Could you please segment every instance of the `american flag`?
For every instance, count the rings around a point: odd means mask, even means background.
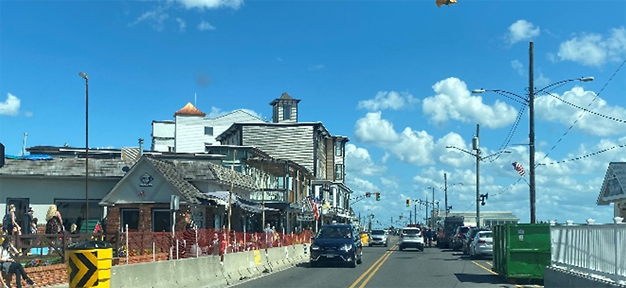
[[[315,219],[316,221],[319,220],[319,211],[317,202],[318,202],[316,197],[309,197],[309,200],[311,204],[312,210],[313,211],[315,215]]]
[[[513,162],[512,164],[514,168],[520,175],[520,176],[524,176],[525,172],[523,167],[520,163],[516,162]]]

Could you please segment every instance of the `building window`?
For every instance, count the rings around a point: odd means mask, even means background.
[[[342,180],[343,178],[343,165],[341,164],[336,164],[335,167],[335,179],[338,180]]]
[[[205,126],[204,129],[204,134],[207,135],[212,136],[213,134],[213,127],[207,126]]]
[[[152,209],[152,232],[171,232],[171,213],[169,209],[157,208]]]
[[[283,120],[290,120],[291,118],[291,105],[283,105]]]
[[[72,224],[76,224],[76,229],[82,232],[86,231],[90,233],[94,230],[98,221],[102,219],[103,212],[103,208],[98,204],[98,200],[88,200],[89,208],[89,214],[88,221],[84,221],[86,210],[86,204],[85,200],[73,199],[55,199],[55,204],[58,210],[61,214],[63,218],[63,223],[66,231],[71,231]]]
[[[336,156],[341,156],[342,154],[342,147],[341,142],[337,141],[336,143],[335,141],[335,146]]]
[[[168,148],[168,152],[174,152],[174,148],[175,147],[171,146],[166,147]]]
[[[121,231],[125,231],[126,227],[126,225],[128,225],[128,229],[131,230],[138,231],[139,229],[139,209],[135,208],[130,208],[126,209],[120,209],[120,229]]]

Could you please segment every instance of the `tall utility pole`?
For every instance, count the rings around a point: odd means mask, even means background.
[[[86,214],[84,218],[85,226],[85,233],[88,233],[89,219],[89,190],[88,186],[89,182],[89,171],[88,167],[89,157],[89,145],[88,141],[89,137],[89,126],[88,122],[89,116],[88,109],[89,109],[88,100],[88,75],[83,72],[79,72],[78,75],[85,80],[85,141],[85,197],[86,207],[85,211]],[[77,227],[77,229],[81,230],[81,227]]]
[[[529,173],[530,183],[529,182],[530,190],[530,224],[536,224],[535,203],[535,198],[536,194],[535,185],[535,145],[534,116],[534,52],[533,54],[534,47],[534,43],[530,41],[529,46],[529,116],[530,120],[529,125],[529,163],[530,169]]]
[[[476,165],[476,227],[480,229],[480,203],[479,180],[479,165],[481,158],[480,154],[481,154],[479,138],[479,124],[477,124],[476,127],[476,135],[473,139],[472,143],[473,147],[472,147],[474,151],[475,149]]]
[[[418,224],[417,211],[417,203],[419,202],[415,201],[414,202],[414,213],[413,213],[415,221],[415,224]]]
[[[444,173],[444,193],[445,207],[444,205],[445,214],[446,218],[448,215],[448,210],[447,193],[447,173]]]
[[[435,189],[434,187],[430,187],[432,188],[432,202],[431,219],[429,227],[433,227],[435,222],[434,220],[435,216],[435,196],[434,198]]]

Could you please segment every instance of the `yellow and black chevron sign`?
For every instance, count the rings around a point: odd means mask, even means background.
[[[70,287],[91,287],[98,286],[98,252],[97,250],[91,250],[87,251],[69,251],[68,260],[68,272],[70,284]]]

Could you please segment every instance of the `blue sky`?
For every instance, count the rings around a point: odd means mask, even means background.
[[[593,83],[571,82],[551,91],[555,97],[538,94],[535,104],[537,163],[560,163],[537,166],[537,221],[582,222],[589,217],[603,223],[612,221],[612,207],[595,205],[609,161],[626,161],[624,147],[575,161],[565,161],[626,143],[626,125],[584,112],[557,99],[561,99],[603,115],[626,120],[626,103],[624,99],[626,68],[620,67],[626,58],[626,1],[480,1],[458,0],[457,4],[438,8],[433,1],[258,1],[229,0],[174,0],[164,1],[0,1],[0,139],[9,154],[20,155],[24,133],[28,133],[26,147],[42,145],[85,147],[85,86],[77,73],[84,70],[89,76],[89,147],[136,147],[138,137],[150,142],[151,121],[173,119],[173,113],[190,101],[212,117],[243,107],[269,119],[272,111],[268,103],[285,92],[300,100],[300,122],[323,122],[333,135],[348,135],[347,184],[359,195],[380,190],[383,201],[363,200],[353,206],[358,213],[376,215],[375,220],[388,224],[391,218],[409,214],[404,199],[425,199],[431,195],[430,187],[436,187],[436,200],[443,201],[443,173],[447,173],[449,183],[464,183],[448,189],[448,202],[456,212],[475,211],[475,158],[446,145],[471,150],[471,139],[479,123],[483,156],[505,149],[513,152],[481,164],[481,194],[490,193],[483,211],[512,211],[524,222],[529,222],[528,153],[528,117],[526,108],[518,126],[514,121],[523,105],[494,93],[471,95],[473,88],[502,89],[524,96],[528,82],[528,41],[535,42],[535,85],[538,89],[557,81],[585,76],[595,76]],[[523,180],[511,167],[512,162],[521,162],[528,172]],[[503,146],[512,127],[516,127],[508,145]]]

